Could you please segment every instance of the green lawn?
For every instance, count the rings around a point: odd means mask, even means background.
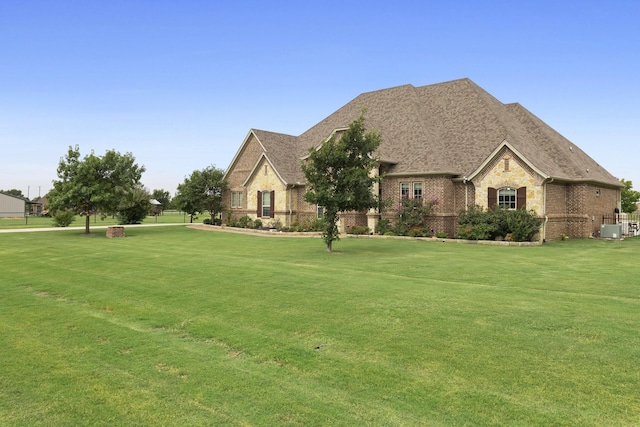
[[[575,240],[521,248],[388,239],[344,239],[334,245],[334,254],[326,254],[322,240],[255,236],[195,230],[182,227],[129,228],[125,239],[106,239],[102,230],[87,237],[77,230],[0,235],[0,425],[18,426],[87,425],[265,426],[286,425],[394,425],[623,426],[640,425],[640,279],[638,272],[640,239],[617,241]]]
[[[50,227],[54,227],[52,218],[48,217],[30,216],[26,218],[0,218],[0,229],[44,228]],[[189,216],[182,213],[166,213],[156,216],[149,216],[143,220],[143,224],[164,223],[189,223]],[[117,219],[110,217],[102,219],[99,215],[91,216],[90,227],[97,226],[105,226],[117,224]],[[85,217],[76,216],[75,221],[68,227],[84,227],[85,223]],[[199,216],[197,222],[202,223],[202,219],[210,217],[207,214]]]

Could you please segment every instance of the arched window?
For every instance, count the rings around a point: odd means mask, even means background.
[[[516,190],[513,188],[502,188],[498,190],[498,207],[505,209],[516,209]]]
[[[526,209],[527,189],[526,187],[519,187],[517,190],[511,187],[504,187],[499,189],[488,187],[488,208],[491,208],[497,205],[501,208],[506,209]]]

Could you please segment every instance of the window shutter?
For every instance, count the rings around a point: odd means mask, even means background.
[[[526,187],[521,187],[517,189],[516,206],[517,209],[526,209]]]
[[[271,191],[270,196],[270,218],[274,218],[275,202],[274,203],[275,197],[275,191]]]
[[[258,218],[262,216],[262,193],[261,191],[257,191],[257,214]]]
[[[497,189],[495,188],[489,187],[488,190],[488,208],[490,209],[496,205],[497,203]]]

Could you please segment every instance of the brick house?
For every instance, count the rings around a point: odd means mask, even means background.
[[[247,215],[288,226],[297,221],[311,220],[321,214],[322,208],[304,202],[305,180],[299,165],[310,147],[316,147],[333,134],[344,129],[366,109],[366,126],[379,132],[383,138],[377,154],[380,161],[375,174],[383,174],[384,178],[377,191],[383,200],[399,201],[401,197],[437,199],[430,226],[434,231],[456,235],[458,213],[474,205],[487,208],[497,204],[508,209],[524,208],[533,210],[545,220],[540,235],[544,239],[554,239],[563,234],[574,237],[587,237],[600,230],[601,218],[620,208],[620,182],[580,149],[519,104],[503,104],[470,80],[459,80],[419,87],[407,85],[362,94],[299,136],[294,136],[251,129],[224,174],[230,187],[226,193],[223,220]],[[340,225],[342,230],[351,225],[368,225],[372,230],[381,216],[377,211],[342,213]]]

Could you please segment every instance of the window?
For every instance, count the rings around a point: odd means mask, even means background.
[[[516,209],[516,190],[512,188],[503,188],[498,190],[498,207],[505,209]]]
[[[270,217],[271,215],[271,193],[268,191],[263,191],[262,194],[262,209],[261,216],[264,217]]]
[[[488,189],[488,208],[491,208],[497,205],[501,208],[508,209],[526,209],[527,187],[522,186],[515,190],[514,188],[508,187],[498,189],[490,187]]]
[[[241,191],[232,191],[231,194],[231,208],[242,208],[243,206],[243,192]]]
[[[400,184],[401,188],[401,197],[402,199],[409,198],[409,184],[408,182],[404,182]]]
[[[324,207],[322,206],[317,206],[317,218],[320,219],[324,218]]]
[[[423,193],[423,183],[421,182],[414,182],[413,185],[413,198],[416,199],[422,199]]]
[[[257,191],[257,208],[256,215],[259,217],[265,217],[274,218],[275,208],[274,210],[275,191]]]

